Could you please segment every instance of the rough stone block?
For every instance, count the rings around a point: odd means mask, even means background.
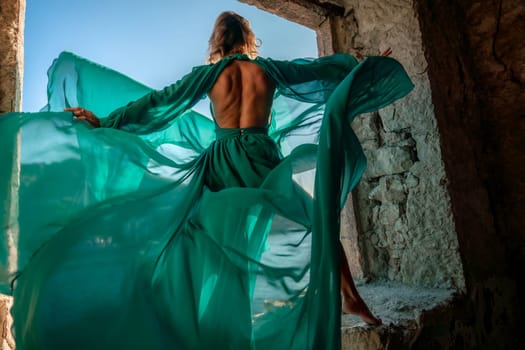
[[[411,124],[411,118],[407,117],[402,117],[396,109],[396,103],[388,106],[378,111],[384,130],[388,132],[394,132],[410,128]]]
[[[370,192],[368,197],[369,199],[378,201],[383,203],[387,202],[396,203],[401,203],[405,201],[407,197],[404,187],[401,181],[398,177],[389,177],[385,176],[380,178],[379,185],[373,188]]]
[[[393,226],[396,221],[400,216],[400,214],[399,205],[390,203],[383,203],[380,208],[379,213],[379,223],[385,226]]]
[[[403,131],[397,132],[380,132],[381,145],[404,147],[415,148],[415,147],[416,143],[409,132]]]
[[[396,147],[382,147],[372,152],[368,160],[368,167],[365,173],[365,177],[372,178],[387,175],[402,173],[408,170],[412,166],[413,162],[410,152],[406,148]]]
[[[365,114],[357,118],[352,122],[352,126],[357,136],[361,142],[371,142],[378,143],[378,137],[379,131],[376,119],[378,117],[373,113],[368,113],[370,114]]]

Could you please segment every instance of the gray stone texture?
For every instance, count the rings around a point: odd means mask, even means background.
[[[450,202],[446,187],[447,183],[440,148],[440,140],[435,119],[428,76],[425,72],[427,62],[424,56],[420,28],[412,2],[401,0],[388,1],[378,0],[346,0],[344,4],[347,17],[339,22],[352,23],[352,35],[347,34],[345,25],[336,29],[348,39],[339,40],[339,49],[352,53],[361,58],[371,55],[377,55],[390,46],[393,51],[392,56],[403,64],[416,86],[407,97],[375,113],[361,117],[353,125],[367,155],[368,166],[363,178],[356,191],[359,211],[356,215],[363,229],[361,241],[364,274],[429,287],[441,287],[464,288],[463,274]]]

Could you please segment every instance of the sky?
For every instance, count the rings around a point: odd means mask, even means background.
[[[216,18],[221,12],[229,10],[235,11],[250,20],[253,30],[262,43],[260,50],[261,56],[277,59],[288,59],[298,57],[317,57],[316,35],[314,31],[235,0],[33,0],[26,0],[23,103],[23,111],[36,112],[46,104],[47,69],[60,52],[69,51],[116,70],[151,87],[159,89],[174,82],[190,71],[191,67],[205,63],[209,36]]]

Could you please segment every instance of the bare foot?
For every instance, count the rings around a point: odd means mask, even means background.
[[[342,309],[343,313],[350,313],[358,316],[366,323],[373,326],[377,326],[382,324],[381,320],[373,315],[359,294],[351,275],[351,272],[345,255],[345,251],[340,243],[341,269],[341,283]]]
[[[348,314],[353,314],[358,316],[365,322],[369,325],[374,326],[378,326],[382,324],[382,320],[374,316],[371,312],[368,307],[363,300],[355,300],[353,301],[348,298],[343,297],[342,304],[342,309],[343,313]]]

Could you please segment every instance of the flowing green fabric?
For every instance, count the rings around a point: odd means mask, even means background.
[[[232,60],[250,60],[246,55],[232,55],[212,65],[200,66],[171,86],[157,92],[116,72],[69,53],[62,53],[49,70],[48,105],[39,113],[12,113],[0,117],[0,141],[4,160],[13,166],[0,169],[1,199],[4,206],[0,252],[0,291],[14,294],[13,318],[17,349],[340,349],[339,241],[339,213],[349,191],[356,185],[365,167],[365,157],[349,123],[359,114],[376,110],[407,94],[413,87],[401,65],[392,58],[370,57],[359,63],[352,56],[339,54],[312,60],[278,61],[260,58],[251,61],[261,67],[277,85],[269,129],[219,129],[211,119],[190,109],[204,98],[220,74]],[[102,127],[94,129],[61,111],[68,106],[81,106],[103,116]]]

